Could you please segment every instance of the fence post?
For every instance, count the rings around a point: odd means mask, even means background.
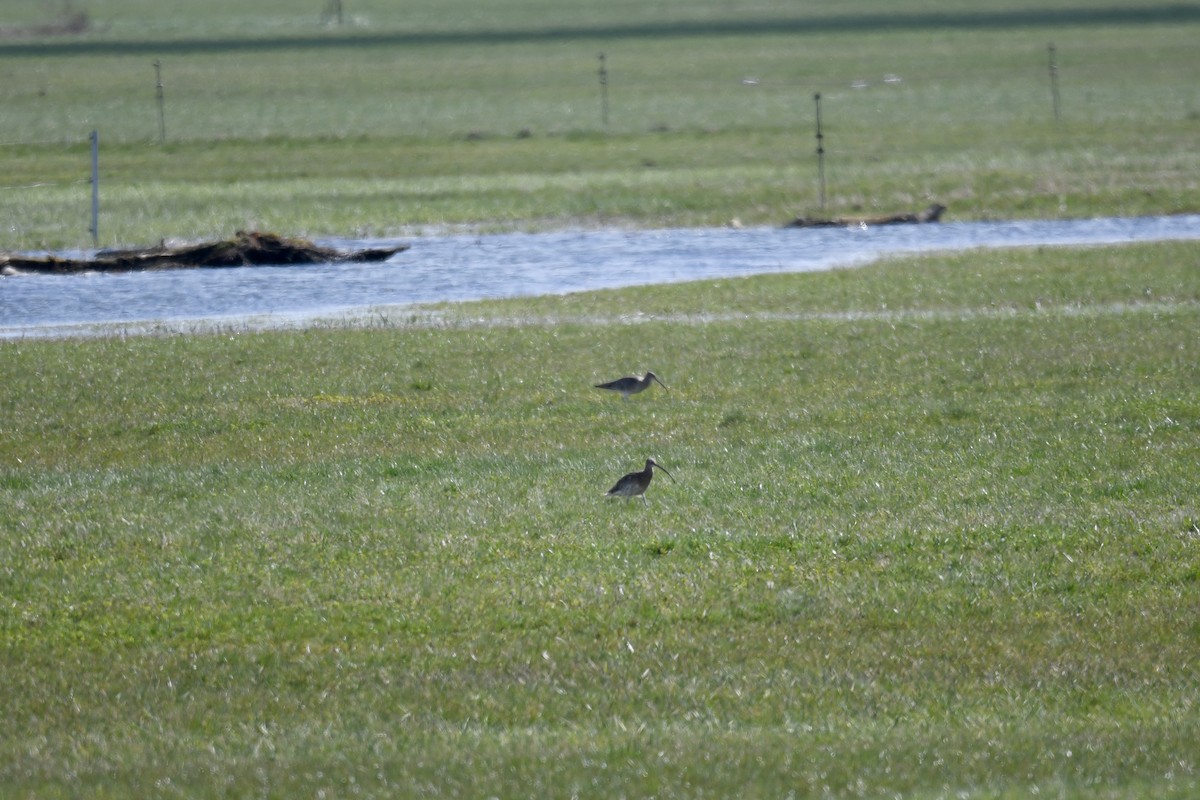
[[[98,247],[99,186],[98,163],[98,131],[93,130],[90,135],[92,168],[91,181],[92,188],[91,207],[91,225],[90,230],[93,240],[93,245]]]
[[[819,188],[819,206],[823,210],[826,204],[826,188],[824,162],[824,155],[822,123],[821,112],[821,97],[820,93],[815,93],[814,98],[816,109],[816,131],[818,168]]]
[[[598,55],[599,61],[598,75],[601,94],[601,102],[602,124],[607,130],[609,118],[608,85],[608,75],[606,65],[606,56],[603,52]]]
[[[325,9],[322,14],[322,22],[327,24],[332,20],[340,27],[343,23],[343,8],[341,0],[329,0]]]
[[[1057,122],[1060,118],[1060,98],[1058,82],[1058,69],[1056,59],[1056,49],[1054,43],[1048,44],[1049,68],[1054,117]]]
[[[165,143],[165,123],[164,100],[164,89],[161,77],[161,61],[156,59],[153,65],[155,70],[156,80],[156,96],[158,112],[159,132],[159,137],[160,143]]]

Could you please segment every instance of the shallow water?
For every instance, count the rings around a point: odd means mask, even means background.
[[[421,303],[544,294],[763,273],[814,271],[864,263],[891,254],[963,249],[1047,245],[1094,245],[1140,241],[1200,239],[1200,215],[1048,221],[971,222],[826,229],[685,229],[420,237],[391,240],[330,240],[321,242],[343,249],[409,244],[411,248],[380,264],[350,264],[55,276],[31,275],[0,279],[0,338],[80,334],[115,329],[128,332],[217,324],[294,325]]]

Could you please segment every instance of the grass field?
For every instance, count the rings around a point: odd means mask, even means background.
[[[1092,249],[977,252],[889,261],[865,268],[418,309],[373,327],[0,343],[0,797],[619,797],[1192,798],[1199,795],[1200,531],[1200,246],[1173,243]],[[910,210],[941,200],[955,219],[1200,212],[1199,8],[1189,2],[876,0],[811,7],[783,1],[345,0],[343,25],[321,20],[326,1],[5,0],[0,15],[0,249],[90,246],[88,133],[101,133],[101,246],[223,236],[242,226],[315,236],[388,236],[420,231],[777,223],[818,209],[813,94],[822,93],[830,215]],[[604,490],[651,455],[668,467],[642,502],[604,499]],[[625,402],[592,389],[592,383],[652,367],[667,384]],[[91,28],[71,37],[36,32],[65,8],[87,13]],[[1062,119],[1052,116],[1047,45],[1055,43]],[[153,63],[163,67],[165,140],[160,141]],[[609,119],[602,120],[598,53],[607,54]]]
[[[383,236],[449,228],[492,229],[632,225],[774,224],[819,209],[813,94],[822,94],[828,214],[914,210],[937,200],[958,219],[1175,213],[1200,210],[1198,134],[1200,112],[1194,43],[1200,35],[1200,10],[1190,4],[1060,1],[1050,12],[1033,2],[857,2],[851,10],[797,7],[789,2],[562,2],[345,2],[345,25],[321,24],[322,1],[164,5],[143,0],[85,3],[93,28],[81,36],[0,39],[0,164],[0,248],[26,249],[86,246],[91,243],[88,134],[100,132],[101,245],[137,245],[169,238],[217,238],[245,226],[313,236]],[[0,30],[53,19],[43,2],[15,0],[0,11]],[[1062,119],[1054,120],[1047,46],[1056,46]],[[162,65],[165,142],[160,143],[154,60]],[[606,53],[609,120],[602,119],[598,53]]]
[[[414,319],[378,329],[0,343],[0,716],[0,796],[248,796],[809,796],[1183,798],[1197,795],[1200,518],[1194,475],[1200,456],[1200,251],[1194,243],[1079,250],[1002,251],[891,261],[866,268],[444,307],[434,328]],[[602,498],[613,479],[655,456],[677,479],[656,478],[646,504]],[[650,366],[668,383],[625,402],[590,388],[592,382]],[[639,323],[604,318],[612,306],[643,314]]]

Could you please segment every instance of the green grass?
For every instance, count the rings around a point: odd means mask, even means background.
[[[1190,797],[1196,795],[1199,517],[1193,465],[1200,463],[1200,249],[1193,243],[1092,249],[980,252],[890,261],[866,268],[441,307],[370,329],[0,343],[0,716],[0,793],[9,796],[526,796],[738,796]],[[648,506],[601,497],[613,480],[651,454],[676,475],[653,482]],[[651,366],[668,384],[624,402],[590,388],[591,382]]]
[[[164,12],[146,0],[115,0],[88,9],[95,29],[80,37],[0,40],[0,161],[0,248],[63,248],[90,244],[89,132],[100,131],[102,246],[226,236],[240,226],[313,236],[404,235],[415,230],[553,228],[605,225],[775,224],[818,209],[813,94],[822,93],[829,214],[911,211],[940,200],[957,219],[1159,214],[1200,211],[1196,142],[1200,113],[1193,63],[1200,15],[1186,4],[1060,2],[1048,16],[1039,3],[1013,0],[981,9],[964,2],[856,3],[853,12],[796,8],[794,3],[505,2],[346,3],[353,20],[337,30],[320,25],[320,3],[201,5]],[[50,16],[43,3],[7,5],[0,25],[30,24]],[[1053,40],[1058,54],[1063,119],[1053,119],[1046,47]],[[153,65],[162,62],[167,142],[160,145]],[[601,50],[609,68],[609,122],[603,125],[596,71]]]
[[[1193,243],[1095,249],[970,252],[811,275],[774,276],[414,310],[366,328],[0,343],[0,796],[616,796],[1195,797],[1200,515],[1193,476],[1200,459],[1200,252]],[[347,26],[322,26],[319,2],[106,3],[80,3],[96,24],[84,37],[0,40],[0,248],[55,248],[88,245],[88,132],[101,131],[101,245],[226,236],[240,226],[319,236],[621,225],[773,224],[816,209],[812,94],[823,96],[830,215],[914,209],[938,199],[959,219],[1180,213],[1199,211],[1195,46],[1200,20],[1189,5],[1076,0],[1062,3],[862,0],[850,11],[779,2],[346,1]],[[677,476],[652,485],[647,506],[600,495],[652,454]],[[650,366],[669,384],[623,403],[589,384]],[[13,0],[0,9],[0,28],[45,23],[61,6]],[[1051,119],[1046,45],[1057,46],[1064,117]],[[152,62],[162,60],[167,141],[159,144]],[[601,124],[596,71],[601,50],[610,70],[610,120]]]

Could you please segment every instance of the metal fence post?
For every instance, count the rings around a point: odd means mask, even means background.
[[[1058,82],[1058,69],[1056,59],[1056,49],[1054,43],[1048,44],[1049,68],[1052,96],[1054,117],[1057,122],[1060,118],[1060,98]]]
[[[609,118],[608,85],[608,75],[606,65],[606,56],[603,52],[598,55],[599,61],[599,66],[598,73],[601,95],[602,125],[607,129]]]
[[[94,246],[98,247],[99,188],[98,161],[98,131],[93,130],[90,135],[92,168],[91,181],[92,188],[91,207],[91,224],[90,231],[92,235]]]
[[[159,137],[160,143],[165,142],[165,132],[164,89],[161,77],[161,61],[157,59],[154,62],[154,66],[156,78],[156,96],[158,112],[159,132]]]
[[[826,184],[825,177],[823,137],[821,111],[821,93],[816,93],[814,97],[816,109],[816,131],[819,187],[819,208],[824,209],[826,205]]]

